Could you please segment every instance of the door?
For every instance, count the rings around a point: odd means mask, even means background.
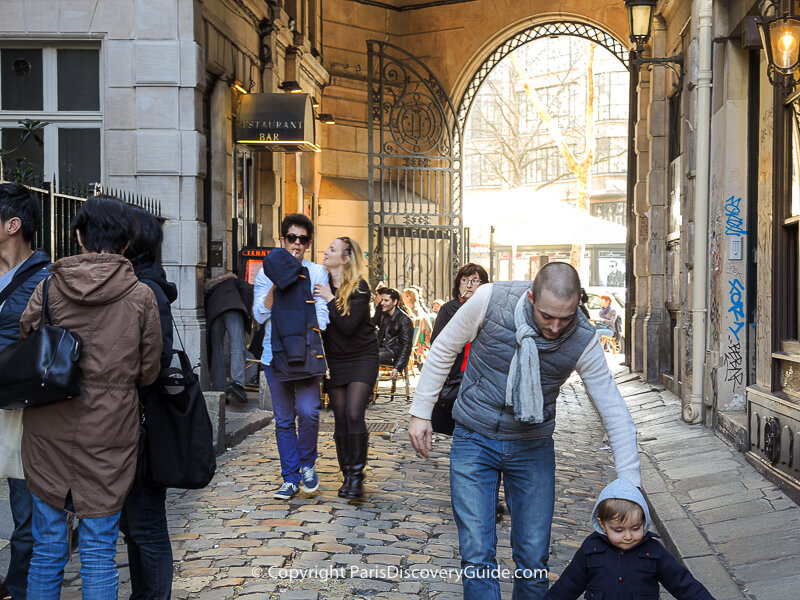
[[[434,74],[419,60],[399,47],[381,41],[368,41],[369,127],[369,173],[370,283],[374,286],[380,282],[401,289],[418,285],[429,302],[436,298],[449,298],[454,275],[464,262],[465,250],[462,216],[461,132],[452,102]]]

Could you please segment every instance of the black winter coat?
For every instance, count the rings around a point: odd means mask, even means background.
[[[253,287],[245,281],[240,279],[230,272],[211,279],[206,283],[206,290],[204,296],[204,302],[207,325],[209,329],[212,322],[225,312],[232,310],[242,312],[245,319],[245,324],[249,331],[249,320],[250,312],[253,302]]]
[[[264,273],[275,285],[271,317],[272,328],[271,337],[273,356],[272,367],[277,381],[295,381],[325,374],[327,369],[316,312],[316,304],[311,287],[308,269],[282,247],[270,252],[264,259],[263,265]]]
[[[706,588],[680,563],[670,553],[658,540],[656,534],[649,531],[638,545],[624,552],[611,544],[605,536],[596,532],[588,536],[558,580],[550,589],[544,600],[575,600],[585,591],[584,599],[593,600],[659,600],[659,582],[678,600],[715,600]]]
[[[460,299],[455,298],[442,305],[438,314],[434,322],[433,330],[431,336],[431,346],[438,336],[445,327],[464,303]],[[463,349],[457,356],[455,360],[448,376],[450,378],[459,377],[462,371],[461,369],[465,356],[465,349]]]
[[[378,313],[374,320],[378,328],[378,346],[388,348],[395,360],[394,368],[401,373],[408,364],[412,345],[413,329],[413,323],[410,317],[397,307],[391,317],[385,313]]]

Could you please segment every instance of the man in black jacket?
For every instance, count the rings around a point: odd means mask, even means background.
[[[378,328],[379,358],[380,365],[390,365],[394,367],[391,373],[392,379],[397,378],[407,365],[411,351],[413,331],[413,323],[410,317],[404,311],[400,294],[395,288],[379,288],[376,293],[380,298],[380,311],[373,320]]]
[[[245,405],[248,401],[244,387],[245,375],[245,332],[250,330],[250,310],[253,300],[253,291],[251,285],[238,278],[232,273],[227,272],[210,279],[207,283],[204,298],[207,323],[207,343],[212,383],[215,390],[220,391],[225,390],[228,399]],[[226,387],[226,369],[224,361],[224,338],[227,333],[230,345],[230,382]]]

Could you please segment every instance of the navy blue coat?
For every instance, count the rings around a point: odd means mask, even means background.
[[[594,532],[584,542],[558,580],[550,589],[544,600],[575,600],[585,591],[584,598],[591,600],[659,600],[659,582],[678,600],[714,600],[710,593],[682,564],[678,562],[658,540],[656,534],[648,532],[637,546],[625,551],[613,546],[604,535]]]
[[[272,328],[271,337],[273,357],[272,366],[275,377],[278,381],[295,381],[326,374],[327,368],[316,312],[316,305],[311,288],[308,269],[282,247],[270,252],[264,259],[263,267],[264,273],[275,285],[271,317]]]
[[[20,319],[33,292],[39,283],[49,275],[50,258],[44,250],[39,249],[34,252],[18,269],[10,285],[19,277],[22,272],[35,265],[40,269],[35,272],[29,278],[13,291],[3,304],[0,310],[0,349],[19,339],[20,331]]]
[[[151,257],[143,255],[130,259],[133,266],[135,274],[140,281],[148,286],[154,293],[158,307],[162,333],[162,342],[161,365],[162,370],[170,366],[173,352],[173,320],[170,306],[178,297],[177,289],[174,283],[167,281],[164,270],[160,263]]]

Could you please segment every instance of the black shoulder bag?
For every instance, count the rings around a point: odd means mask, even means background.
[[[64,328],[52,325],[48,308],[48,291],[50,276],[44,282],[42,296],[42,313],[39,328],[35,330],[25,339],[10,344],[0,351],[0,408],[5,409],[42,406],[81,395],[78,361],[81,351],[81,338],[76,334]]]
[[[179,358],[180,367],[168,367],[162,370],[156,382],[147,388],[141,399],[143,410],[143,424],[146,431],[144,453],[146,483],[151,486],[187,489],[199,489],[207,486],[214,476],[216,468],[216,457],[213,441],[213,429],[199,381],[193,371],[179,334],[180,350],[172,350]]]
[[[458,395],[463,376],[463,372],[454,377],[448,376],[442,388],[438,399],[433,409],[431,417],[431,424],[434,432],[440,433],[452,436],[455,424],[452,414],[452,410]]]

